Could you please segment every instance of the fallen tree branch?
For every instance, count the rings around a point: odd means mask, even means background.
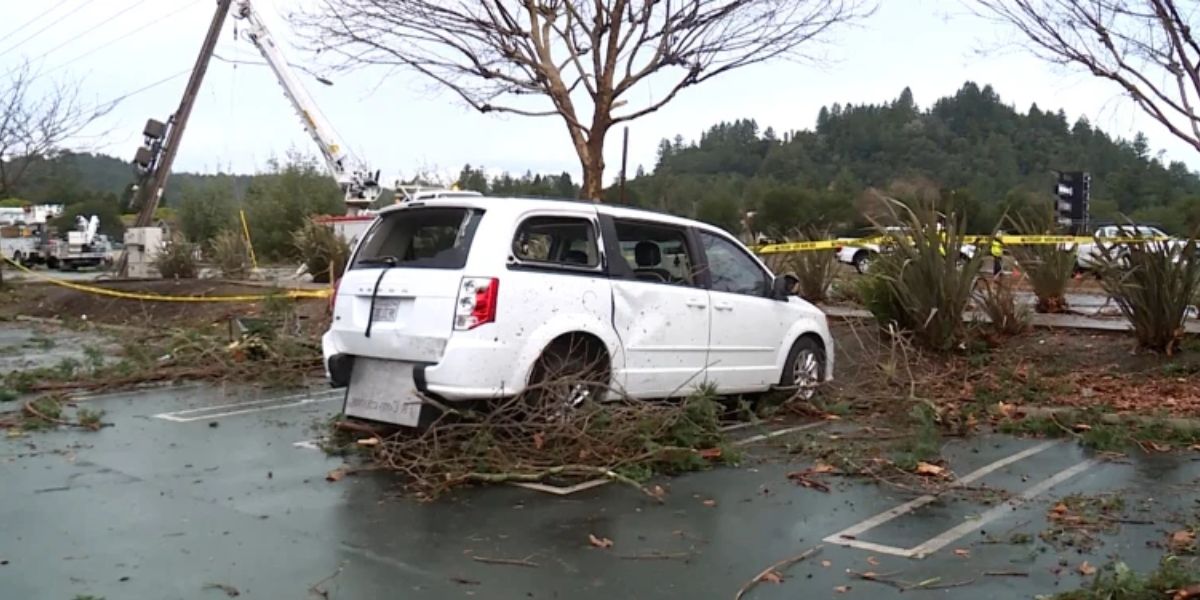
[[[476,561],[491,564],[497,564],[535,568],[540,567],[540,564],[530,561],[528,557],[523,559],[518,559],[500,558],[472,555],[471,558]]]
[[[559,465],[534,472],[492,473],[467,473],[461,477],[466,480],[488,483],[529,482],[540,482],[549,477],[566,475],[575,476],[598,475],[614,481],[634,487],[650,498],[659,503],[665,502],[662,496],[648,489],[638,482],[611,469],[584,465]]]
[[[695,552],[683,552],[667,553],[656,551],[653,552],[634,554],[617,555],[617,558],[632,560],[661,560],[684,559],[690,558],[696,554]]]
[[[746,593],[761,581],[769,574],[780,569],[785,569],[795,564],[803,561],[820,552],[823,547],[822,545],[818,545],[800,554],[780,561],[765,569],[741,587],[735,595],[734,600],[741,600]]]
[[[75,426],[79,424],[73,422],[49,416],[34,407],[35,400],[25,401],[22,409],[30,416],[41,420],[45,422],[50,423],[67,426]]]

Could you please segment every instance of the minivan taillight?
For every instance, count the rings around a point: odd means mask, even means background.
[[[495,278],[463,277],[456,305],[454,330],[469,330],[484,324],[494,322],[496,317],[499,280]]]
[[[335,311],[337,297],[340,284],[340,278],[335,280],[332,286],[332,292],[330,296],[328,308],[329,313],[331,314]]]

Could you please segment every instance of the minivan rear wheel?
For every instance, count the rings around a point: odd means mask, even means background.
[[[824,381],[826,365],[825,349],[822,343],[812,336],[803,336],[795,342],[789,353],[782,375],[780,383],[781,387],[794,390],[794,397],[806,400],[810,399],[814,396],[819,385]]]
[[[535,363],[526,392],[526,404],[534,414],[557,415],[575,409],[588,402],[604,401],[609,389],[610,374],[607,358],[603,350],[596,349],[591,344],[573,339],[565,342],[552,344]]]

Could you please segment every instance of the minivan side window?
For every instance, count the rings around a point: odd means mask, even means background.
[[[600,263],[595,224],[591,220],[575,217],[537,216],[525,219],[518,227],[512,243],[512,252],[514,257],[524,263],[573,267],[596,268]]]
[[[621,255],[619,260],[624,260],[635,279],[650,282],[692,286],[695,282],[694,266],[696,262],[688,249],[686,231],[680,228],[637,221],[614,220]]]
[[[733,293],[758,296],[764,296],[769,286],[768,275],[750,255],[736,244],[720,236],[701,230],[700,236],[707,260],[712,283],[712,290]]]

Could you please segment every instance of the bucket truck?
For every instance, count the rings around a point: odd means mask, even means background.
[[[81,215],[76,217],[76,228],[61,238],[46,236],[46,240],[42,246],[42,259],[50,269],[73,270],[78,268],[97,267],[109,263],[111,246],[106,236],[98,234],[99,218],[93,214],[89,219]]]
[[[329,170],[344,192],[348,213],[352,216],[366,211],[380,194],[379,171],[373,172],[338,143],[335,138],[333,129],[300,82],[258,13],[253,8],[249,0],[241,0],[237,3],[234,17],[246,21],[248,28],[246,35],[259,51],[276,77],[289,101],[298,114],[306,131],[318,146]]]

